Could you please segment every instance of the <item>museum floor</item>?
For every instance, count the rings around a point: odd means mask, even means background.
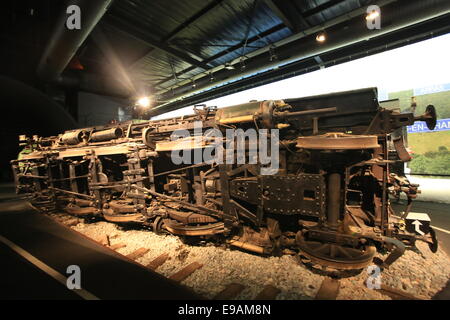
[[[73,217],[63,214],[54,215],[40,214],[32,210],[14,194],[13,185],[0,185],[0,235],[27,251],[61,274],[65,274],[64,266],[74,261],[81,263],[86,276],[84,280],[88,291],[100,299],[122,299],[127,298],[148,299],[177,297],[181,299],[187,299],[199,296],[212,299],[223,289],[224,281],[240,283],[248,287],[235,299],[252,299],[267,285],[276,286],[280,291],[276,299],[313,299],[325,276],[309,270],[289,256],[264,258],[236,250],[231,250],[206,244],[202,247],[185,244],[176,236],[160,236],[144,230],[124,230],[111,223],[103,222],[87,223],[80,220],[66,228]],[[446,267],[450,248],[450,216],[447,203],[416,201],[412,210],[431,214],[432,224],[436,229],[441,248],[435,256],[424,245],[415,252],[408,252],[384,274],[384,280],[390,286],[427,299],[450,299],[450,289]],[[75,294],[24,259],[2,243],[0,253],[2,257],[1,272],[10,276],[0,280],[0,297],[4,299],[55,299],[77,299],[86,297]],[[363,272],[357,276],[341,279],[341,288],[337,299],[384,299],[389,298],[362,285],[367,275]],[[126,256],[142,247],[149,248],[149,253],[132,263],[118,257],[109,249],[92,241],[106,234],[111,237],[113,244],[126,243],[126,247],[116,250],[121,257]],[[170,274],[192,262],[200,261],[204,267],[193,274],[179,285],[167,280]],[[163,252],[168,253],[171,257],[155,274],[139,266],[145,266]],[[398,213],[404,206],[404,201],[393,204]],[[144,290],[148,286],[160,286],[161,290]],[[259,270],[260,276],[254,278],[255,270]]]

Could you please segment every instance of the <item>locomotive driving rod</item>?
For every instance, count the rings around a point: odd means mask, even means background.
[[[334,107],[328,107],[330,108],[325,108],[312,110],[308,110],[292,112],[287,111],[279,112],[275,112],[273,116],[276,118],[288,118],[286,117],[292,118],[299,117],[312,114],[323,113],[336,112],[338,108]]]
[[[149,189],[132,184],[131,187],[139,191],[153,195],[153,196],[162,198],[176,202],[191,210],[203,213],[203,214],[215,216],[222,216],[222,212],[200,205],[193,204],[179,199],[174,197],[159,193],[150,189]]]
[[[387,258],[383,261],[383,265],[382,266],[387,268],[404,254],[406,248],[404,244],[400,241],[396,239],[390,237],[382,236],[382,240],[387,243],[393,245],[395,248]]]
[[[375,258],[380,261],[380,263],[375,263],[378,265],[382,268],[387,268],[403,255],[406,249],[406,247],[404,243],[397,239],[385,236],[379,236],[381,237],[365,234],[367,235],[362,235],[362,237],[368,238],[378,242],[383,242],[391,245],[395,247],[393,251],[389,254],[387,258],[383,261],[381,259]]]

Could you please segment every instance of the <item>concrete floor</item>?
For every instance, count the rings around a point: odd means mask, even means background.
[[[189,289],[123,257],[111,250],[57,223],[48,217],[39,213],[30,207],[25,201],[14,199],[10,186],[0,186],[0,300],[7,299],[81,299],[80,295],[66,287],[67,267],[71,265],[78,265],[81,270],[81,284],[83,289],[99,299],[119,299],[182,300],[199,299],[200,297]],[[65,280],[61,282],[54,278],[52,269]]]
[[[82,300],[82,298],[70,290],[38,268],[31,263],[24,259],[14,251],[4,244],[0,243],[0,247],[1,265],[0,269],[3,276],[0,282],[0,300],[20,300],[24,299],[29,300],[41,299],[46,300]]]
[[[15,192],[15,188],[13,184],[9,183],[3,183],[1,184],[0,185],[0,201],[5,201],[15,199],[19,198],[18,197]]]

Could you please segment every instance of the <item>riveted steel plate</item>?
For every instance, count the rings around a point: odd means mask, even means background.
[[[301,174],[299,175],[261,176],[263,195],[263,206],[265,211],[280,214],[300,214],[318,217],[325,211],[325,198],[326,186],[323,176],[319,174]]]

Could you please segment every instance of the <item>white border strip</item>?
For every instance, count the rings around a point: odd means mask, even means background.
[[[432,228],[445,233],[450,234],[450,231],[449,231],[445,229],[440,228],[435,226],[431,226]]]
[[[6,238],[0,235],[0,241],[16,252],[18,254],[47,274],[62,284],[67,288],[67,278],[54,269],[52,268],[23,249]],[[86,290],[82,289],[76,289],[74,290],[70,290],[77,294],[81,297],[86,300],[101,300],[91,293]]]

